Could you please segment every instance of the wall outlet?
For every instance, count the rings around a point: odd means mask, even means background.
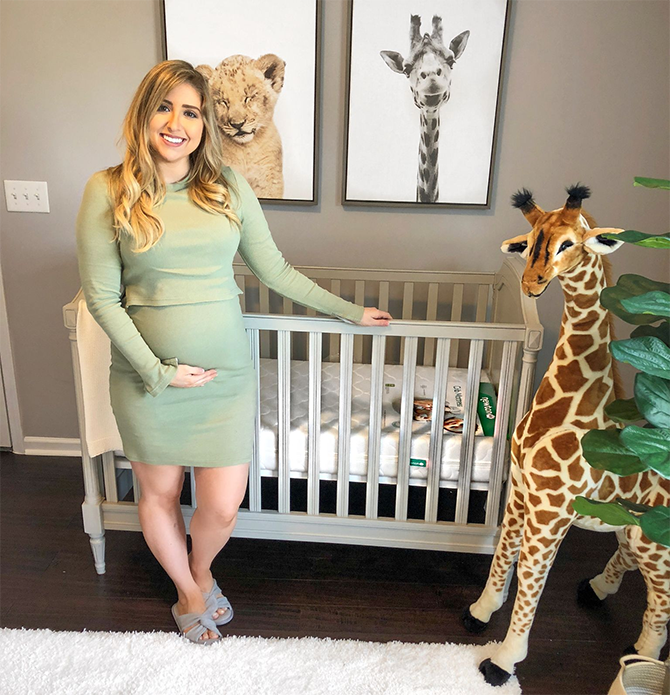
[[[50,212],[48,194],[47,183],[38,181],[27,181],[5,180],[4,185],[7,211],[48,213]]]

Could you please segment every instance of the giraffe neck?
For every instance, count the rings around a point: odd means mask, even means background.
[[[603,427],[609,422],[603,408],[614,398],[614,378],[612,358],[608,350],[611,334],[608,312],[599,302],[600,293],[606,285],[605,269],[601,257],[593,255],[588,257],[580,264],[560,277],[565,299],[565,305],[559,337],[552,361],[542,381],[534,402],[534,408],[562,401],[560,421],[552,422],[553,427],[568,422],[583,428]]]
[[[439,128],[440,122],[439,109],[422,109],[420,113],[421,123],[421,132],[419,146],[419,155],[417,181],[417,202],[436,202],[439,197],[439,188],[438,179],[439,169],[438,164]]]

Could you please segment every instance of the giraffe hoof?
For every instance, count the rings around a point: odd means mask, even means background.
[[[495,664],[489,659],[485,659],[479,666],[479,671],[483,674],[486,681],[489,685],[496,686],[502,685],[508,681],[511,675],[511,674],[506,671]]]
[[[622,652],[622,656],[623,656],[634,654],[638,654],[638,652],[633,644],[628,646]]]
[[[605,599],[600,599],[594,591],[588,578],[584,578],[579,584],[577,588],[577,601],[579,605],[585,608],[597,608],[603,605]]]
[[[488,624],[475,618],[471,613],[469,607],[466,607],[462,614],[462,622],[466,630],[471,633],[478,634],[483,632],[488,626]]]

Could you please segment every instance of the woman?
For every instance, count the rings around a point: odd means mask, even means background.
[[[96,173],[87,182],[76,224],[78,262],[83,291],[90,312],[111,339],[110,398],[125,452],[140,483],[139,519],[147,544],[176,586],[178,598],[171,611],[181,633],[195,643],[210,644],[221,636],[217,626],[231,621],[234,612],[211,575],[210,564],[231,536],[246,487],[256,405],[256,381],[232,270],[233,257],[238,250],[253,272],[268,286],[294,301],[366,326],[387,326],[391,315],[375,308],[363,308],[330,294],[288,265],[274,244],[260,206],[247,182],[224,164],[207,80],[188,63],[174,60],[158,64],[143,78],[124,121],[125,157],[121,164]],[[185,527],[179,504],[185,466],[194,466],[198,503],[190,524],[192,547],[187,555]]]

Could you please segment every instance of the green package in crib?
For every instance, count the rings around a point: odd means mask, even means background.
[[[490,382],[481,382],[479,386],[479,393],[477,406],[478,418],[485,436],[493,436],[494,432],[496,412],[496,399],[494,387]]]

